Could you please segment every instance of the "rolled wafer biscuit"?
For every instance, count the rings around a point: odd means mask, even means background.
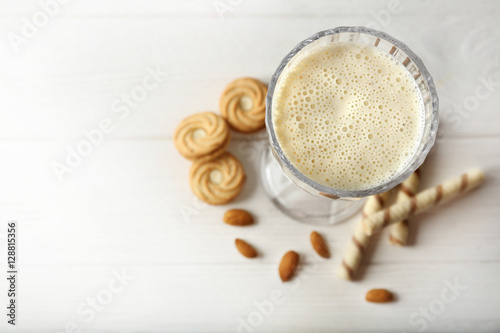
[[[458,194],[467,192],[479,186],[484,182],[485,176],[481,170],[474,169],[458,177],[447,181],[435,187],[422,191],[412,198],[396,203],[385,209],[363,219],[363,227],[364,231],[367,235],[371,235],[379,231],[386,226],[405,219],[425,211],[438,204],[456,197]]]
[[[366,235],[363,230],[362,218],[356,225],[353,235],[348,245],[341,265],[337,273],[340,278],[348,280],[353,280],[361,262],[363,256],[369,244],[371,237]],[[387,200],[389,192],[385,192],[380,194],[375,195],[368,198],[363,208],[363,218],[371,215],[383,208]]]
[[[400,202],[410,198],[414,197],[417,192],[420,180],[420,171],[417,169],[410,177],[401,184],[397,196],[396,202]],[[405,219],[391,225],[390,230],[389,241],[393,244],[402,246],[406,245],[408,239],[409,231],[409,219]]]

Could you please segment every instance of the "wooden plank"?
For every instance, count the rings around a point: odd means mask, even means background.
[[[58,18],[25,45],[20,46],[20,53],[16,54],[6,38],[1,41],[0,69],[4,73],[0,85],[0,108],[14,112],[0,114],[0,139],[80,139],[83,131],[97,127],[102,119],[109,117],[117,127],[108,136],[115,138],[172,138],[176,124],[187,115],[204,110],[218,111],[219,94],[231,80],[243,76],[253,76],[267,82],[282,58],[298,42],[317,31],[333,26],[329,17],[293,19],[259,17],[226,21],[210,18],[129,19],[115,20],[111,26],[107,20],[86,18]],[[496,106],[500,104],[499,82],[500,76],[495,59],[500,51],[495,41],[500,35],[496,20],[479,16],[455,19],[430,16],[426,17],[417,16],[409,17],[395,16],[385,30],[404,40],[422,57],[435,79],[441,102],[442,121],[439,135],[450,137],[498,136],[500,132],[496,123],[500,121]],[[120,99],[141,84],[149,69],[157,66],[168,73],[163,82],[123,118],[124,113],[116,108],[126,106]],[[335,21],[335,25],[350,24],[366,24],[366,19],[355,16],[344,16]],[[18,20],[2,19],[2,32],[18,31]],[[447,40],[435,32],[440,30],[453,31]],[[495,82],[488,93],[483,82],[489,78]],[[488,97],[474,100],[477,89]],[[421,29],[410,28],[419,24]],[[471,31],[470,26],[479,27]]]
[[[333,329],[340,331],[417,331],[421,324],[410,324],[410,317],[422,321],[419,309],[433,307],[443,296],[453,300],[444,304],[443,314],[434,315],[428,310],[434,321],[426,320],[429,331],[454,330],[493,332],[500,328],[497,310],[500,305],[496,274],[500,268],[500,263],[404,264],[375,265],[363,282],[353,283],[338,280],[333,276],[327,260],[314,265],[304,264],[293,281],[284,285],[278,278],[275,265],[256,264],[252,261],[228,265],[141,265],[135,264],[106,266],[70,267],[26,267],[23,272],[23,317],[28,318],[22,326],[28,331],[63,330],[67,322],[77,322],[83,330],[102,331],[112,328],[121,331],[184,331],[188,326],[190,331],[204,332],[215,331],[237,331],[241,320],[256,324],[255,331],[278,331],[282,332],[325,331]],[[83,321],[89,317],[78,315],[77,309],[90,298],[96,298],[115,276],[113,270],[133,278],[98,312],[94,310],[95,318],[88,323]],[[367,303],[364,299],[365,291],[377,287],[386,287],[397,295],[396,303],[380,305]],[[277,293],[280,301],[270,306],[270,298]],[[459,286],[454,297],[450,284]],[[44,281],[44,288],[39,288],[39,281]],[[88,311],[91,307],[83,305],[83,309]]]
[[[263,16],[288,17],[304,17],[308,16],[319,17],[338,15],[370,15],[373,11],[385,9],[391,6],[391,2],[384,0],[373,0],[368,4],[362,0],[344,1],[336,3],[326,0],[317,0],[313,4],[300,0],[276,1],[257,0],[249,1],[232,1],[222,0],[218,2],[213,0],[147,0],[139,3],[133,0],[121,0],[118,6],[115,1],[107,0],[90,0],[83,2],[66,0],[67,4],[61,6],[63,14],[72,17],[76,16],[97,17],[103,16],[110,18],[128,16],[147,16],[178,17],[183,16],[198,17],[202,16],[217,17],[217,4],[222,8],[228,8],[228,17]],[[438,5],[415,1],[407,2],[395,2],[405,9],[405,15],[445,16],[478,14],[492,16],[498,14],[498,8],[496,0],[483,0],[472,3],[465,0],[454,1],[448,0],[440,0]],[[38,0],[26,0],[22,2],[2,1],[2,16],[24,16],[29,13],[39,10]]]
[[[51,263],[56,265],[126,263],[131,260],[151,264],[237,263],[241,260],[232,243],[236,237],[248,238],[266,255],[260,260],[267,264],[276,262],[287,248],[293,247],[310,254],[308,235],[315,227],[292,221],[277,210],[265,196],[257,173],[259,153],[265,146],[264,142],[233,142],[229,149],[243,161],[248,174],[248,182],[241,196],[229,205],[220,207],[203,205],[196,201],[189,188],[187,176],[190,163],[179,156],[170,140],[109,140],[101,144],[70,174],[65,175],[61,184],[50,166],[53,160],[64,161],[66,142],[0,142],[0,155],[10,162],[0,166],[1,183],[11,190],[0,193],[1,207],[5,217],[20,219],[24,225],[23,240],[37,250],[24,257],[24,263],[31,265],[46,265],[44,258],[57,251],[64,251],[67,255],[52,258]],[[483,138],[474,140],[452,139],[444,140],[430,157],[423,171],[422,189],[476,166],[484,168],[488,176],[486,184],[474,193],[413,219],[413,246],[401,249],[391,247],[387,242],[387,235],[383,235],[371,258],[371,263],[495,261],[500,257],[500,227],[496,217],[500,215],[497,197],[500,158],[496,152],[500,139]],[[335,254],[333,261],[337,266],[357,216],[351,222],[332,227],[317,228],[327,236]],[[225,225],[221,220],[224,210],[235,207],[247,208],[258,217],[258,223],[252,227],[240,229]],[[38,237],[48,230],[64,237],[54,242]],[[131,244],[141,243],[142,251],[137,251]],[[158,257],[156,253],[167,254]]]

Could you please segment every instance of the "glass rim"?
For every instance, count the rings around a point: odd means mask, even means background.
[[[388,191],[407,179],[424,161],[435,142],[439,120],[439,114],[438,112],[439,102],[433,79],[422,61],[407,45],[386,33],[365,27],[359,26],[341,26],[335,28],[321,31],[304,40],[299,43],[283,58],[270,81],[266,98],[266,114],[265,119],[267,131],[269,135],[271,145],[277,157],[285,168],[301,182],[311,187],[317,191],[323,196],[333,198],[361,198]],[[404,52],[407,56],[416,66],[426,82],[430,93],[432,106],[429,133],[424,143],[424,147],[415,160],[407,166],[402,172],[391,178],[386,182],[370,188],[361,190],[343,190],[337,189],[320,184],[307,177],[294,166],[286,156],[281,148],[274,129],[272,107],[272,101],[277,82],[284,69],[291,59],[306,46],[323,37],[340,33],[367,34],[388,42]]]

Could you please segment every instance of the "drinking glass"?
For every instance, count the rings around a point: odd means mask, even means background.
[[[338,27],[319,32],[301,42],[285,56],[279,65],[270,82],[266,99],[266,125],[270,140],[270,146],[264,151],[261,161],[261,177],[266,194],[279,209],[296,220],[313,224],[332,225],[345,220],[357,212],[363,203],[363,198],[390,190],[408,178],[423,162],[434,144],[439,123],[438,104],[438,98],[433,80],[420,58],[403,43],[385,33],[364,27]],[[299,171],[288,159],[284,153],[277,138],[273,123],[273,95],[280,80],[281,73],[293,64],[303,53],[321,45],[339,42],[354,42],[373,46],[394,58],[404,66],[414,79],[422,100],[424,116],[423,131],[418,147],[414,155],[400,172],[387,181],[368,189],[348,191],[325,186],[312,180]]]

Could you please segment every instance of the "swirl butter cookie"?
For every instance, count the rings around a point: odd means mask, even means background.
[[[212,112],[205,112],[192,115],[182,120],[175,130],[174,139],[175,146],[181,155],[190,160],[203,161],[207,161],[215,158],[223,154],[229,142],[230,136],[229,127],[224,119]]]
[[[251,78],[241,78],[233,81],[225,88],[220,99],[220,107],[221,113],[227,120],[231,127],[240,132],[247,133],[252,133],[262,129],[265,125],[265,100],[267,92],[267,86],[258,80]]]
[[[226,204],[235,198],[241,191],[246,180],[246,176],[242,165],[238,159],[228,152],[225,152],[224,154],[213,160],[205,162],[196,162],[191,166],[190,173],[190,185],[193,192],[198,198],[207,203],[214,205]]]

